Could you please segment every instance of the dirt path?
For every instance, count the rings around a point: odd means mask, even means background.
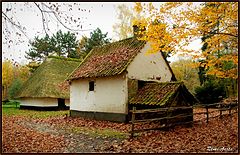
[[[42,123],[37,123],[33,121],[29,120],[23,120],[25,121],[20,120],[22,121],[17,123],[23,126],[39,132],[46,133],[50,134],[54,136],[64,136],[64,140],[68,143],[67,147],[64,149],[63,153],[92,153],[101,151],[106,152],[111,152],[111,150],[106,151],[102,151],[106,148],[111,148],[111,146],[114,146],[119,144],[123,139],[119,138],[112,137],[96,136],[89,135],[89,133],[88,132],[76,133],[70,131],[68,127],[62,127],[62,128],[45,123],[41,122]]]

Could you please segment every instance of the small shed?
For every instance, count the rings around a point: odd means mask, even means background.
[[[159,108],[180,107],[189,107],[191,108],[186,109],[182,109],[170,110],[169,109],[168,116],[179,115],[179,114],[188,115],[193,115],[193,110],[191,107],[194,104],[198,102],[192,94],[188,91],[183,82],[149,82],[144,84],[144,86],[140,89],[139,89],[137,93],[134,97],[130,99],[129,104],[129,110],[136,106],[136,109],[152,109]],[[146,114],[138,116],[141,118],[162,117],[166,117],[166,113],[160,112],[157,115],[156,113],[147,115]],[[181,121],[193,121],[193,116],[190,116],[183,119],[181,119]],[[175,121],[180,121],[180,120],[176,120],[175,118]]]
[[[65,80],[78,65],[81,62],[77,59],[72,59],[57,57],[50,57],[45,60],[36,70],[33,74],[23,85],[17,96],[20,103],[20,108],[43,109],[66,109],[69,105],[69,98],[70,94],[69,85]]]

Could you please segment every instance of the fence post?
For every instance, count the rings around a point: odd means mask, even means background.
[[[220,109],[220,118],[222,118],[222,109]]]
[[[208,110],[208,106],[206,106],[206,110],[207,122],[208,124],[209,115]]]
[[[231,110],[232,106],[230,101],[229,109],[229,113],[231,116]]]
[[[220,113],[220,118],[222,118],[222,107],[223,107],[221,103],[220,106],[220,111],[219,109]]]
[[[132,116],[132,120],[131,121],[132,123],[131,136],[130,138],[133,138],[134,134],[134,127],[135,117],[136,107],[133,107]]]
[[[168,107],[166,114],[166,118],[167,116],[166,121],[166,126],[165,124],[166,129],[167,129],[169,125],[168,116],[169,118],[168,113],[169,109]]]
[[[230,102],[229,112],[230,118],[230,133],[233,133],[233,129],[232,131],[233,127],[233,120],[231,112],[231,107],[232,109],[231,104]]]

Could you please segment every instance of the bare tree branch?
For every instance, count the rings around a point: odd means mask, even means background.
[[[43,11],[35,1],[34,3],[40,11],[42,16],[42,20],[43,28],[45,32],[45,34],[48,34],[46,30],[45,24],[45,20],[44,16]]]
[[[25,33],[21,26],[17,24],[13,21],[2,11],[2,16],[3,14],[6,19],[7,20],[14,26],[23,33],[28,40],[30,40],[26,33],[26,31]]]
[[[51,11],[46,11],[44,12],[53,13],[55,17],[61,25],[65,27],[67,29],[73,31],[90,31],[93,29],[87,29],[83,30],[79,29],[74,29],[70,28],[64,24],[56,13],[56,12],[51,9],[53,8],[51,8],[44,3],[41,3]]]
[[[227,35],[232,36],[238,38],[238,34],[234,35],[230,33],[217,32],[215,33],[214,31],[213,34],[221,34],[219,35],[223,34],[221,35]]]

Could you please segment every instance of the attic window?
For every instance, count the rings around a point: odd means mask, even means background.
[[[94,91],[94,81],[90,81],[89,84],[89,91]]]
[[[156,80],[161,80],[161,77],[156,77]]]

